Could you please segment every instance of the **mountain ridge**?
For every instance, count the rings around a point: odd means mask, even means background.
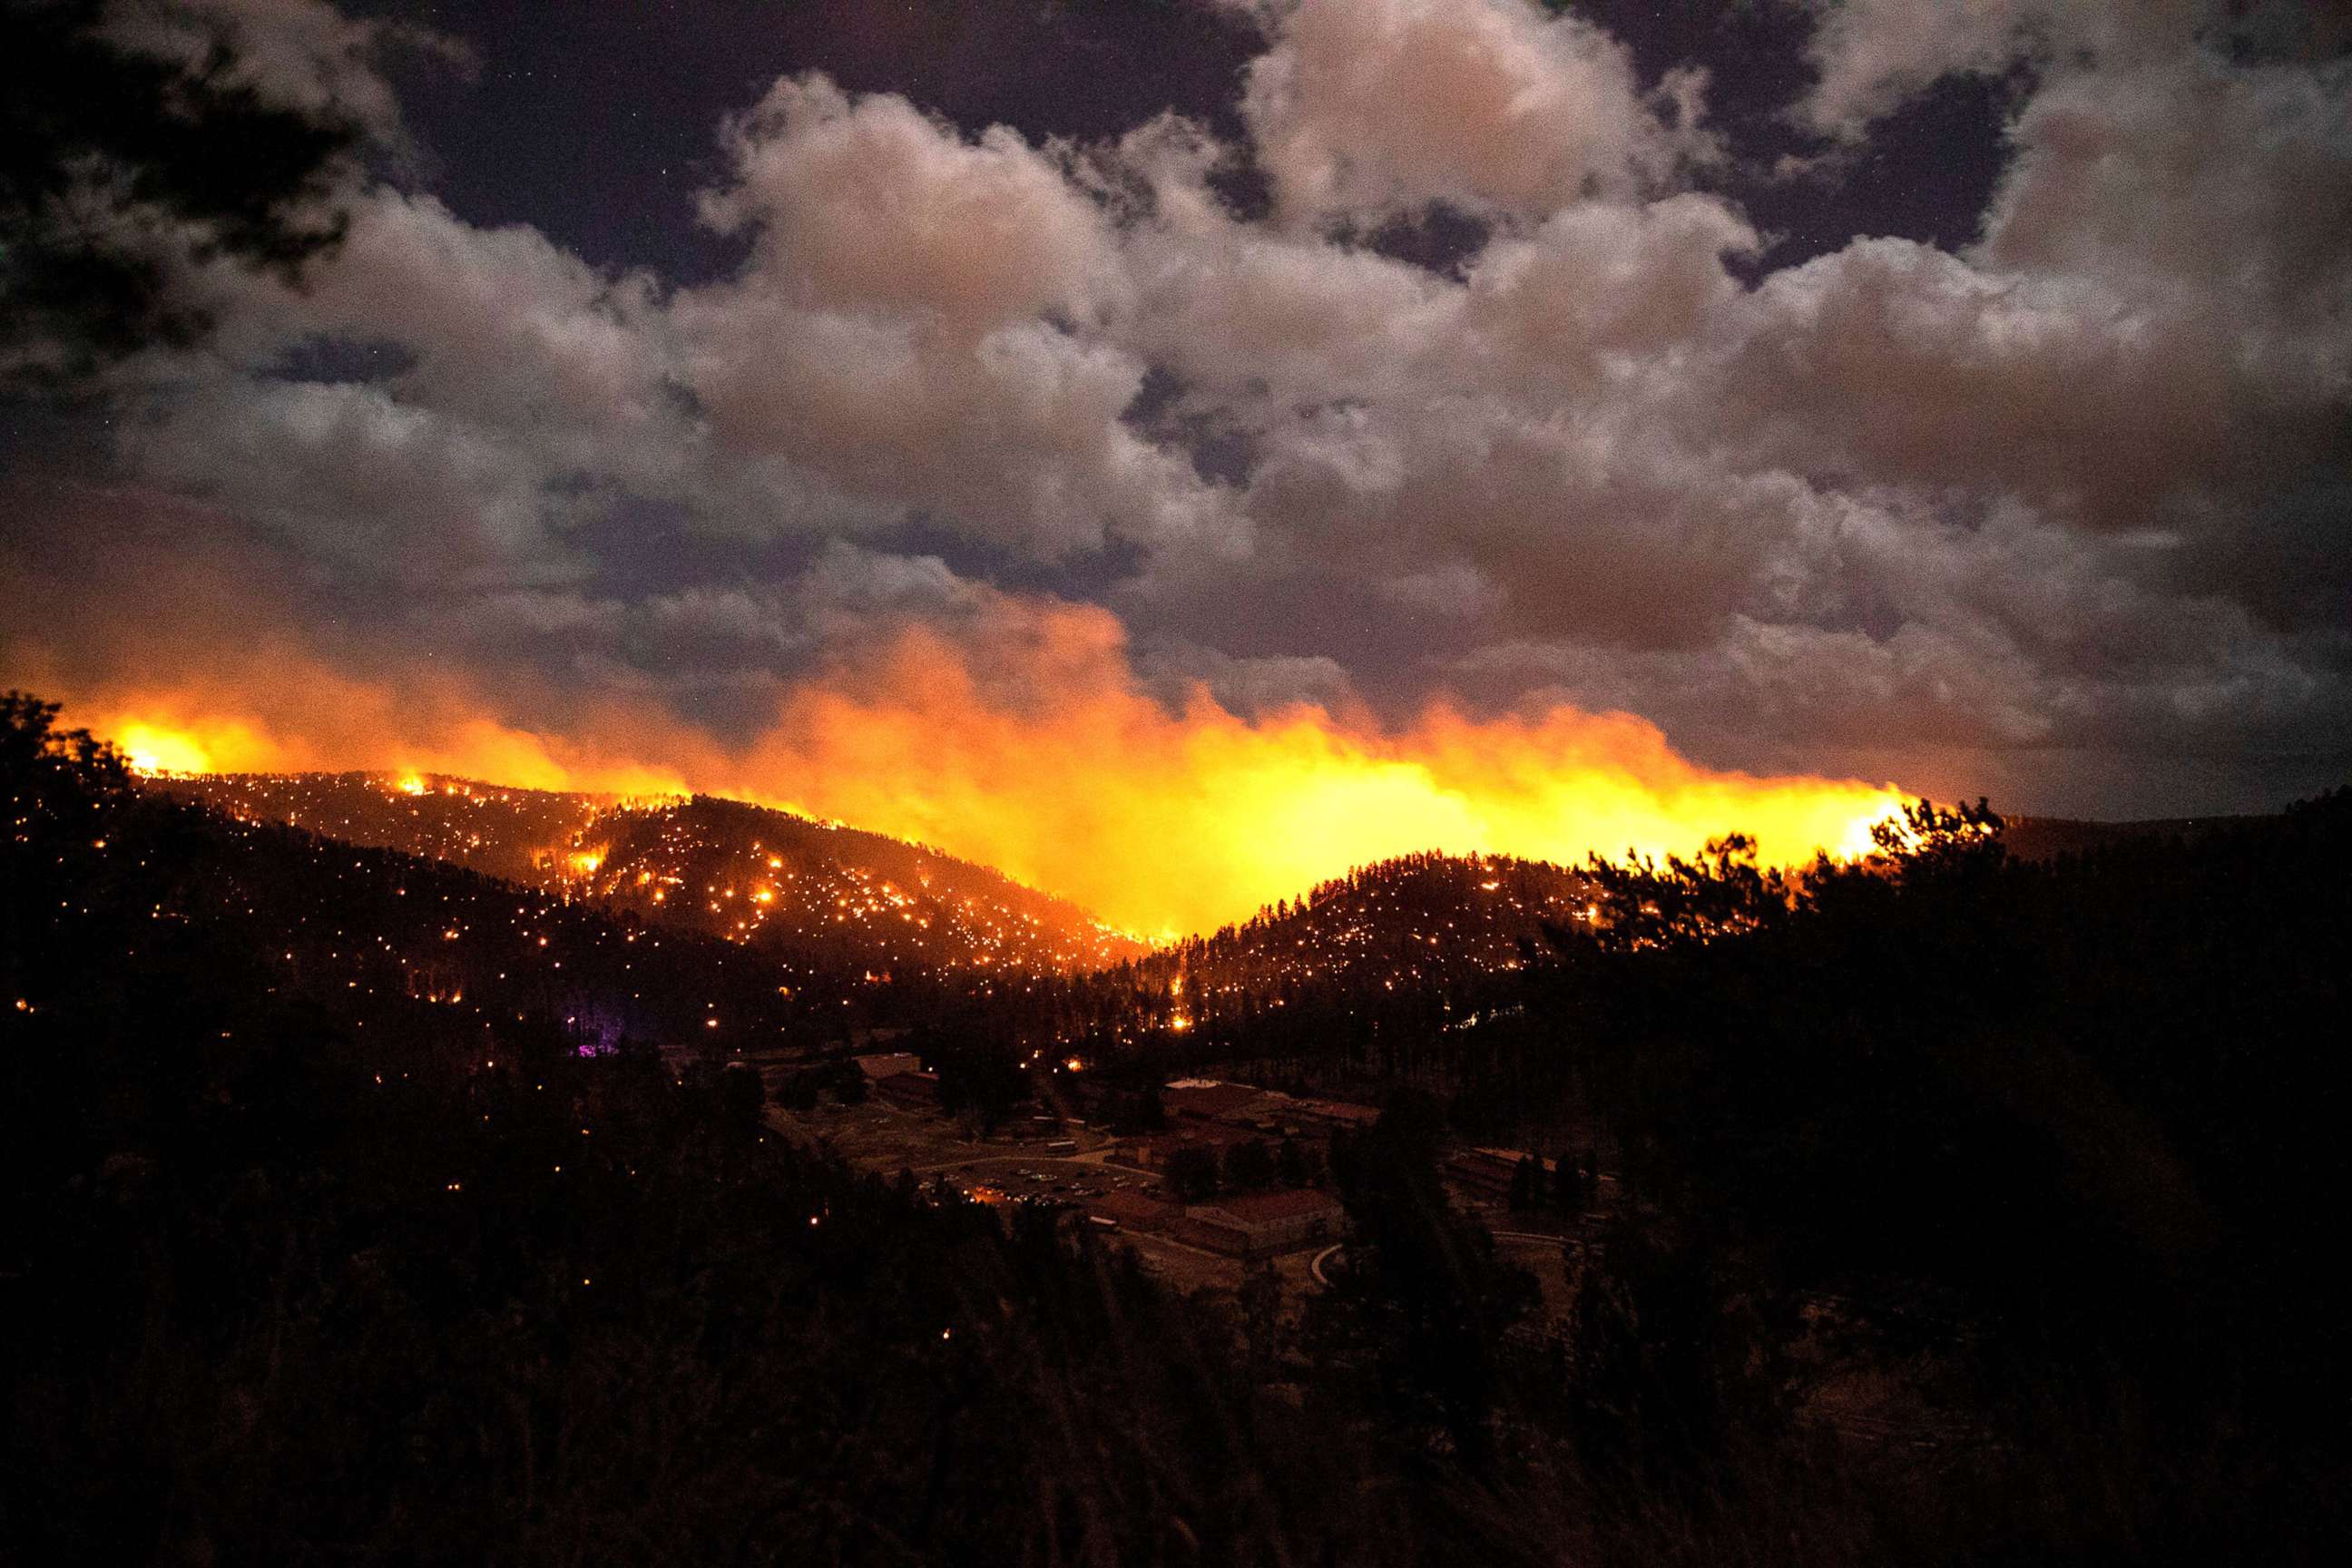
[[[215,807],[241,821],[285,823],[349,843],[426,856],[531,887],[593,900],[740,942],[822,951],[836,958],[863,942],[886,964],[902,961],[924,972],[966,969],[1041,973],[1104,965],[1143,953],[1147,945],[1071,901],[1024,885],[997,869],[867,830],[718,796],[641,797],[505,786],[439,773],[316,773],[150,775],[144,787]]]
[[[866,966],[875,983],[904,973],[1098,975],[1114,988],[1162,991],[1183,976],[1203,998],[1318,980],[1352,984],[1378,952],[1391,967],[1374,984],[1452,990],[1465,969],[1507,971],[1542,921],[1577,918],[1576,869],[1508,856],[1419,852],[1358,868],[1215,931],[1156,943],[1118,930],[1078,904],[936,847],[840,823],[718,795],[634,796],[610,792],[540,790],[441,773],[319,771],[282,773],[152,774],[145,787],[215,806],[241,820],[282,822],[356,845],[402,850],[725,938]],[[2045,860],[2147,836],[2195,837],[2228,818],[2106,822],[2016,815],[2003,838],[2019,858]],[[1488,871],[1533,901],[1534,918],[1495,922]],[[1379,930],[1381,897],[1402,900],[1387,911],[1397,930]]]

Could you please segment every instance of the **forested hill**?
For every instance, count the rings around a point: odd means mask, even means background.
[[[2026,861],[2050,860],[2063,855],[2082,855],[2137,839],[2191,841],[2250,820],[2242,817],[2219,816],[2108,822],[2049,817],[2014,816],[2007,817],[2001,840],[2011,857]]]
[[[874,970],[1055,973],[1094,969],[1142,952],[1144,946],[1068,902],[1024,886],[999,872],[904,841],[716,797],[699,796],[689,801],[607,812],[576,832],[563,865],[587,894],[690,922],[734,940],[770,942],[863,963]]]
[[[149,956],[184,954],[197,937],[236,952],[236,982],[267,994],[332,994],[353,1026],[386,1039],[413,1028],[420,1006],[478,1029],[530,1016],[551,1024],[571,1048],[593,1054],[628,1041],[732,1053],[822,1042],[837,1020],[821,1009],[814,1028],[794,1027],[824,994],[854,992],[856,977],[779,964],[700,932],[645,926],[621,912],[513,883],[438,859],[322,837],[303,827],[234,819],[205,806],[157,801],[144,813],[116,807],[119,827],[99,831],[82,850],[92,880],[144,888],[144,923],[131,934],[101,933],[100,900],[68,901],[37,940],[135,973]],[[101,988],[46,1003],[63,1022],[119,1006]]]
[[[1176,943],[1076,982],[1066,994],[1070,1011],[1056,1021],[1056,1040],[1104,1057],[1138,1049],[1171,1066],[1240,1061],[1318,1077],[1335,1063],[1342,1079],[1357,1065],[1385,1072],[1401,1070],[1440,1038],[1514,1013],[1523,995],[1526,952],[1547,928],[1585,921],[1590,903],[1581,874],[1558,866],[1499,856],[1457,857],[1425,852],[1381,862],[1318,886],[1300,900],[1281,900],[1245,922]]]
[[[1185,991],[1211,1007],[1217,996],[1328,984],[1360,987],[1429,989],[1520,968],[1523,942],[1538,936],[1544,926],[1581,920],[1589,905],[1582,876],[1559,866],[1502,856],[1455,857],[1425,852],[1381,862],[1315,887],[1302,900],[1279,901],[1247,921],[1155,952],[1128,967],[1144,983],[1183,981]]]
[[[616,802],[611,796],[497,786],[456,778],[344,772],[268,774],[154,775],[141,781],[150,789],[205,804],[242,821],[284,823],[328,838],[442,859],[518,882],[539,882],[550,874],[556,851]]]
[[[426,855],[780,953],[883,975],[1052,973],[1101,967],[1144,949],[1073,904],[1025,887],[990,868],[869,832],[709,796],[638,804],[604,795],[517,789],[441,776],[347,773],[175,777],[151,780],[151,787],[213,805],[245,821],[289,823],[335,839]]]

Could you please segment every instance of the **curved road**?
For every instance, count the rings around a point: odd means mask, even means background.
[[[1540,1243],[1559,1247],[1564,1251],[1576,1243],[1573,1238],[1551,1234],[1508,1231],[1491,1232],[1494,1240]],[[1318,1252],[1310,1262],[1310,1274],[1318,1286],[1329,1289],[1331,1284],[1325,1270],[1326,1263],[1343,1250],[1343,1244],[1334,1244]]]

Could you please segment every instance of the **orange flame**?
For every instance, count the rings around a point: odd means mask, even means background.
[[[1869,826],[1893,814],[1904,796],[1891,784],[1711,771],[1681,757],[1646,720],[1559,707],[1529,718],[1475,719],[1440,702],[1401,728],[1307,704],[1255,721],[1234,713],[1196,687],[1174,712],[1143,689],[1128,659],[1120,627],[1106,611],[1055,605],[1027,609],[1011,669],[924,628],[900,632],[880,659],[793,688],[761,734],[730,745],[648,703],[618,697],[568,710],[540,730],[502,720],[486,690],[449,672],[372,681],[326,669],[290,652],[269,662],[276,677],[265,690],[238,677],[60,694],[77,702],[67,717],[121,741],[144,767],[269,772],[329,766],[471,777],[505,784],[649,795],[698,790],[774,805],[936,846],[1076,900],[1129,930],[1162,935],[1209,929],[1358,865],[1417,849],[1503,853],[1575,863],[1590,852],[1688,853],[1727,830],[1754,834],[1768,863],[1866,851]]]
[[[214,748],[182,731],[160,728],[148,723],[130,722],[112,729],[112,739],[132,771],[144,774],[171,773],[200,773],[217,771]]]
[[[1753,833],[1764,858],[1779,865],[1867,849],[1869,825],[1893,813],[1904,797],[1895,787],[1805,778],[1762,778],[1701,769],[1677,755],[1656,727],[1636,717],[1557,708],[1538,719],[1475,721],[1440,704],[1400,732],[1307,705],[1256,722],[1234,715],[1199,688],[1176,715],[1138,689],[1122,658],[1047,660],[1064,672],[1032,706],[991,702],[954,649],[925,633],[909,634],[863,691],[822,685],[797,692],[747,760],[749,775],[858,826],[929,841],[1076,900],[1132,930],[1168,934],[1213,927],[1359,864],[1427,848],[1579,861],[1588,853],[1690,851],[1726,830]]]

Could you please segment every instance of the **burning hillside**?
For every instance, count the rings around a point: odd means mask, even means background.
[[[330,838],[421,854],[746,944],[868,967],[879,980],[898,970],[1041,973],[1099,967],[1139,953],[1142,947],[1071,904],[1024,887],[993,871],[902,841],[757,806],[712,799],[633,801],[610,795],[511,788],[436,775],[350,773],[156,777],[155,787],[213,805],[245,821],[289,823]]]
[[[1588,853],[1691,853],[1722,833],[1748,832],[1775,865],[1867,849],[1869,826],[1894,813],[1903,794],[1885,782],[1713,768],[1681,753],[1657,726],[1635,715],[1554,704],[1481,714],[1438,697],[1411,713],[1379,715],[1344,700],[1240,710],[1202,686],[1147,679],[1114,619],[1082,606],[989,595],[978,624],[955,633],[909,626],[871,647],[775,684],[726,732],[682,718],[642,694],[482,677],[454,662],[384,647],[358,660],[287,642],[223,646],[217,626],[180,625],[160,668],[152,636],[51,679],[42,657],[22,661],[92,727],[152,771],[278,773],[356,767],[634,797],[723,795],[925,844],[1085,907],[1113,926],[1165,939],[1211,931],[1359,866],[1429,850],[1580,863]]]
[[[1587,918],[1591,909],[1581,876],[1559,866],[1506,857],[1425,855],[1397,858],[1319,885],[1298,900],[1283,900],[1247,921],[1154,954],[1124,970],[1178,1004],[1171,1016],[1192,1021],[1245,994],[1279,994],[1286,988],[1328,985],[1367,992],[1441,989],[1520,969],[1523,943],[1539,939],[1546,925],[1564,926]]]

